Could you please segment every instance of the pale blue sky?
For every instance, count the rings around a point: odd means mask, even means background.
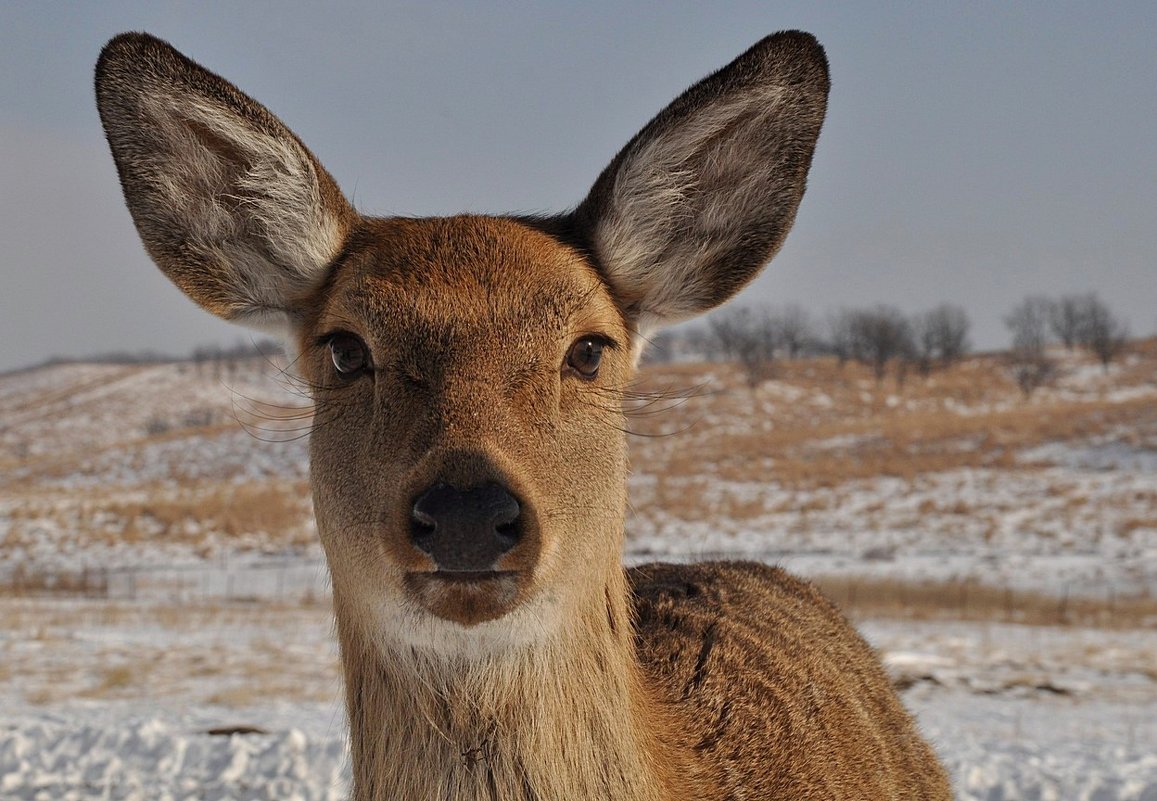
[[[888,302],[913,312],[949,300],[968,309],[981,347],[1004,344],[1003,314],[1024,294],[1096,291],[1141,334],[1157,328],[1157,3],[663,3],[325,3],[5,3],[0,6],[0,243],[0,371],[57,356],[140,348],[184,353],[200,342],[233,342],[249,334],[204,315],[172,288],[144,256],[123,204],[93,104],[90,71],[103,42],[120,30],[150,30],[264,102],[306,141],[363,212],[414,214],[561,210],[579,201],[601,168],[637,129],[681,90],[775,29],[800,28],[815,33],[827,49],[833,76],[830,110],[799,219],[784,251],[738,302],[798,303],[813,310]]]

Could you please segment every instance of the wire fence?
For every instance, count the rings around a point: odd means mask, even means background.
[[[72,570],[33,570],[17,567],[0,578],[0,586],[6,594],[27,597],[32,596],[75,597],[124,601],[187,602],[214,601],[237,602],[307,602],[329,598],[330,592],[328,572],[322,560],[300,559],[257,562],[215,562],[203,565],[95,567]]]
[[[1108,585],[1093,591],[1061,585],[1047,591],[986,584],[975,578],[956,578],[948,580],[915,580],[863,573],[819,575],[813,580],[835,604],[854,616],[938,617],[1058,625],[1090,625],[1114,627],[1157,625],[1157,599],[1151,591],[1123,592]],[[93,567],[76,570],[34,570],[21,566],[0,571],[0,595],[20,597],[68,597],[110,601],[172,603],[308,603],[328,601],[331,594],[328,570],[320,557],[255,561],[251,559],[168,566]],[[648,561],[641,558],[628,558],[629,563]],[[727,558],[728,554],[710,554],[715,558]],[[760,560],[776,563],[777,557]]]

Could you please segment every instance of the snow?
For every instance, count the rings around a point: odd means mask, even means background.
[[[806,575],[858,575],[911,580],[974,580],[992,586],[1096,596],[1143,593],[1157,585],[1157,528],[1137,523],[1154,517],[1157,470],[1146,469],[1147,464],[1132,460],[1113,470],[1081,465],[1016,470],[956,469],[905,479],[884,477],[850,482],[831,488],[801,489],[760,482],[735,482],[709,478],[669,479],[638,471],[629,479],[636,512],[628,521],[628,554],[635,558],[698,559],[728,554],[774,562]],[[668,491],[681,485],[702,492],[701,519],[687,519],[652,501],[662,481]],[[740,520],[719,513],[733,505],[758,510]]]
[[[209,735],[203,717],[175,715],[96,722],[25,720],[0,725],[0,795],[13,801],[113,799],[121,800],[256,801],[336,801],[347,797],[349,774],[344,738],[340,733],[308,732],[293,726],[264,734]],[[978,699],[973,696],[955,696],[937,701],[913,703],[928,736],[943,756],[960,801],[1051,799],[1058,801],[1153,801],[1157,796],[1157,758],[1152,747],[1157,732],[1128,708],[1058,710],[1056,702]],[[1100,742],[1088,732],[1105,726],[1104,711],[1132,715],[1130,745]],[[1057,711],[1069,717],[1058,733]]]
[[[94,723],[31,721],[10,723],[0,730],[0,793],[7,799],[78,801],[83,799],[129,801],[336,801],[347,797],[345,743],[341,737],[310,737],[295,727],[268,734],[212,735],[190,727],[189,721],[154,718]]]
[[[242,606],[108,605],[97,601],[10,600],[0,602],[5,621],[29,615],[46,622],[37,640],[12,635],[0,640],[5,665],[21,669],[24,681],[0,685],[0,797],[10,799],[344,799],[349,779],[346,737],[328,612],[323,606],[263,611]],[[903,697],[949,769],[960,800],[1021,799],[1152,801],[1157,795],[1157,631],[1122,631],[987,624],[869,620],[860,625],[903,690]],[[96,697],[92,689],[105,666],[131,657],[148,665],[135,686],[111,688],[108,697]],[[228,689],[256,692],[277,672],[292,677],[268,702],[231,705],[206,700]],[[226,661],[219,672],[206,675],[205,654]],[[245,728],[259,733],[208,734]],[[88,625],[70,630],[71,620],[86,620]],[[50,693],[62,680],[74,686]]]
[[[0,377],[0,584],[18,568],[55,576],[86,569],[99,579],[101,599],[0,597],[0,799],[338,799],[348,793],[349,769],[327,575],[309,510],[307,445],[308,403],[277,367],[206,373],[190,365],[68,365]],[[656,474],[641,460],[632,477],[626,561],[744,557],[779,563],[802,575],[909,581],[966,581],[1060,597],[1152,597],[1157,587],[1157,429],[1119,421],[1081,439],[1035,442],[997,465],[955,467],[906,477],[878,476],[818,486],[793,486],[760,479],[784,454],[753,457],[742,480],[721,477],[710,463],[694,476]],[[861,625],[950,771],[961,800],[1157,801],[1157,630],[1146,628],[1039,627],[986,622],[861,620]],[[935,405],[960,418],[1063,402],[1131,403],[1157,397],[1157,382],[1138,356],[1107,371],[1062,353],[1062,376],[1027,402],[1015,395],[917,401],[899,391],[883,396],[870,380],[843,392],[902,414]],[[125,537],[128,509],[150,504],[197,508],[255,487],[269,488],[300,504],[297,518],[276,528],[225,532],[193,517],[172,522],[138,514],[135,538]],[[815,392],[774,380],[751,394],[762,431],[773,430],[792,410],[834,415],[841,390]],[[877,444],[883,435],[865,426],[851,433],[831,428],[802,445],[803,452],[831,455]],[[707,404],[700,427],[711,436],[748,433],[752,419]],[[963,454],[982,452],[981,437],[962,437],[946,446]],[[674,438],[648,441],[654,453],[683,446]],[[681,508],[660,501],[685,496],[697,499]],[[240,727],[258,728],[256,733],[208,734]]]

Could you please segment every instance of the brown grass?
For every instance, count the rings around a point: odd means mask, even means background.
[[[1121,522],[1118,532],[1118,536],[1127,536],[1138,530],[1150,530],[1157,531],[1157,516],[1152,517],[1138,518],[1130,518]]]
[[[310,691],[297,684],[286,681],[258,681],[254,680],[224,688],[206,696],[205,701],[210,704],[236,708],[247,707],[274,702],[283,702],[287,699],[302,702],[320,702],[332,700],[332,692]]]
[[[311,512],[308,485],[304,482],[255,482],[241,485],[214,484],[203,487],[199,491],[168,495],[154,496],[143,502],[113,502],[103,506],[101,511],[117,516],[126,521],[118,540],[130,542],[152,539],[168,542],[199,542],[208,531],[231,539],[250,534],[290,534],[301,531]],[[291,538],[287,545],[305,545],[305,538]]]
[[[331,602],[309,604],[269,601],[256,606],[246,603],[228,603],[220,601],[204,601],[173,603],[145,603],[111,600],[98,603],[77,603],[50,598],[10,598],[4,598],[0,613],[0,631],[20,631],[22,638],[57,638],[60,633],[88,629],[142,625],[155,625],[171,630],[194,629],[226,629],[237,626],[268,626],[273,629],[289,620],[312,620],[329,615]]]
[[[236,484],[229,481],[194,481],[177,489],[157,483],[127,489],[79,489],[63,497],[59,491],[44,489],[19,493],[6,510],[8,532],[1,549],[32,545],[42,521],[51,520],[82,548],[93,543],[115,544],[136,543],[182,544],[195,546],[206,556],[221,546],[240,551],[273,548],[279,550],[304,548],[314,544],[311,496],[307,482],[279,479]],[[79,581],[78,587],[58,585],[37,588],[35,575],[18,575],[12,583],[22,583],[28,591],[43,589],[59,593],[90,594],[101,589],[92,585],[96,576],[77,574],[72,578],[56,577],[49,581]]]
[[[1133,350],[1138,360],[1102,385],[1075,393],[1043,393],[1025,402],[997,356],[978,356],[924,379],[914,375],[899,387],[889,380],[878,386],[865,369],[852,363],[840,368],[832,358],[807,359],[779,365],[777,380],[753,391],[746,387],[736,366],[725,364],[684,364],[649,367],[639,379],[641,392],[673,396],[686,388],[697,387],[686,400],[668,402],[665,411],[633,417],[630,428],[643,436],[632,439],[632,458],[652,472],[670,477],[703,475],[705,468],[723,479],[774,481],[790,487],[833,487],[849,480],[888,476],[910,479],[924,473],[968,467],[1006,468],[1016,466],[1018,452],[1044,443],[1082,439],[1122,429],[1157,431],[1157,406],[1152,396],[1129,399],[1109,399],[1104,390],[1138,386],[1152,387],[1157,369],[1157,341],[1141,343]]]
[[[120,665],[104,668],[101,672],[99,682],[95,685],[82,693],[82,697],[95,698],[105,698],[110,696],[121,695],[127,690],[137,685],[137,675],[132,665]]]
[[[60,572],[29,569],[24,565],[17,565],[10,575],[0,585],[0,597],[15,597],[52,596],[63,597],[72,596],[96,598],[107,595],[107,572],[96,570],[84,570],[77,572]]]
[[[982,622],[1003,622],[1048,626],[1071,626],[1122,629],[1146,628],[1157,624],[1157,598],[1148,595],[1117,597],[1059,597],[1042,593],[989,586],[973,581],[927,581],[913,582],[882,578],[839,577],[813,578],[826,596],[850,616],[857,619],[878,618],[918,620],[962,620]]]

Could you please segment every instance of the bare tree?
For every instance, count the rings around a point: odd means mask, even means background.
[[[913,348],[910,358],[922,376],[926,376],[932,371],[936,361],[936,341],[926,314],[918,314],[913,317],[911,321]]]
[[[1049,319],[1051,330],[1066,348],[1071,351],[1078,345],[1083,343],[1085,322],[1089,296],[1073,295],[1065,295],[1051,307]]]
[[[951,304],[942,304],[925,314],[924,324],[932,340],[935,356],[943,367],[947,367],[963,358],[971,348],[968,334],[970,327],[970,320],[962,307]]]
[[[846,362],[854,357],[855,345],[855,312],[846,309],[842,309],[834,313],[829,313],[826,323],[828,338],[825,344],[827,350],[836,356],[839,366],[843,367]]]
[[[967,315],[961,307],[950,304],[942,304],[931,310],[914,316],[911,322],[914,351],[911,358],[922,375],[926,375],[936,366],[947,367],[962,358],[969,350],[968,332],[970,325]]]
[[[1039,387],[1049,383],[1055,374],[1055,364],[1046,352],[1049,341],[1049,331],[1054,305],[1050,299],[1042,296],[1028,296],[1005,317],[1005,323],[1012,334],[1012,345],[1009,352],[1009,361],[1016,381],[1026,399]]]
[[[709,323],[721,350],[727,357],[738,362],[744,370],[749,386],[754,387],[772,377],[776,342],[776,330],[767,312],[758,312],[741,307],[712,315],[709,319]]]
[[[681,337],[683,349],[686,353],[695,355],[706,361],[717,361],[726,358],[726,354],[721,351],[719,341],[712,329],[698,325],[684,330]]]
[[[903,313],[894,307],[882,305],[873,309],[853,312],[851,321],[852,353],[855,359],[871,367],[878,382],[882,380],[886,372],[888,363],[894,359],[910,357],[914,350],[911,326]]]
[[[1052,300],[1043,296],[1028,296],[1005,317],[1004,321],[1012,335],[1012,346],[1013,350],[1029,348],[1043,350],[1049,345],[1050,320],[1052,317],[1054,305]]]
[[[1109,365],[1123,350],[1128,338],[1127,326],[1117,319],[1103,302],[1094,293],[1086,296],[1083,311],[1084,318],[1082,342],[1098,359],[1106,371]]]
[[[774,331],[776,344],[784,350],[788,359],[792,361],[813,345],[815,338],[814,328],[809,314],[798,305],[792,304],[771,312],[770,319]]]

